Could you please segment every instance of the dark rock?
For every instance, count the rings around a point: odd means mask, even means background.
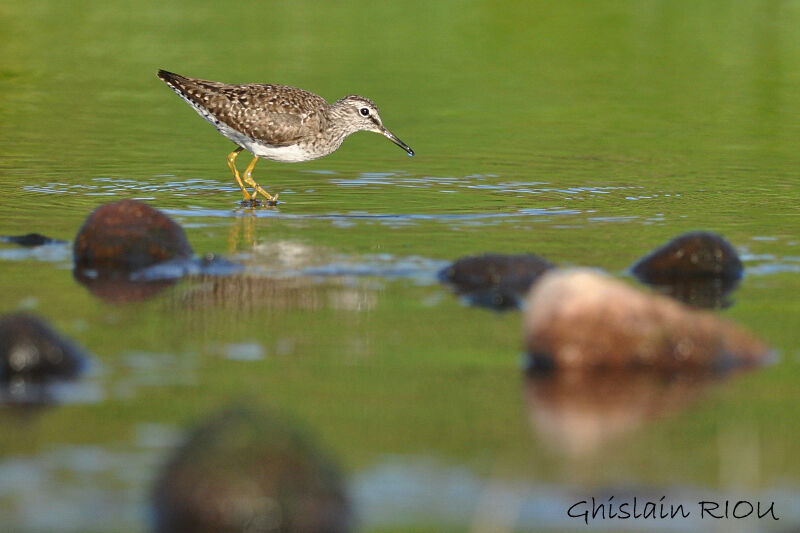
[[[659,287],[661,291],[682,301],[698,307],[723,307],[730,304],[725,297],[737,285],[743,274],[743,266],[734,247],[722,237],[714,233],[698,231],[684,234],[677,237],[640,260],[632,268],[632,273],[642,282]]]
[[[86,365],[87,358],[85,354],[71,343],[59,335],[40,319],[26,314],[18,313],[0,317],[0,383],[8,383],[16,378],[34,381],[46,381],[54,379],[69,379],[78,376]]]
[[[514,255],[486,254],[484,255],[463,257],[438,273],[441,280],[454,286],[457,292],[465,296],[474,304],[497,309],[517,308],[524,296],[536,280],[546,271],[556,266],[544,259],[535,255]]]
[[[1,236],[0,241],[1,241],[28,247],[32,247],[50,244],[63,244],[67,241],[64,241],[53,239],[37,233],[30,233],[25,235],[13,236]]]
[[[349,503],[337,468],[321,454],[305,434],[278,416],[246,410],[229,410],[211,419],[195,430],[167,463],[156,483],[153,496],[157,533],[217,533],[255,531],[290,533],[338,533],[350,530],[351,515]]]
[[[642,281],[653,281],[673,279],[684,279],[690,277],[706,277],[736,279],[742,278],[743,268],[737,253],[731,244],[719,235],[709,232],[698,231],[680,235],[651,253],[635,264],[631,271]]]
[[[525,343],[534,365],[542,366],[548,358],[548,364],[556,369],[639,368],[663,370],[704,369],[723,371],[738,367],[753,366],[767,361],[770,350],[752,335],[706,311],[695,310],[662,295],[641,292],[621,282],[590,270],[574,269],[548,273],[539,280],[529,294],[525,319]]]
[[[79,231],[74,243],[74,254],[75,268],[81,270],[90,269],[99,272],[132,272],[156,264],[176,259],[192,257],[193,252],[182,228],[162,212],[134,199],[117,202],[100,206],[91,213]]]

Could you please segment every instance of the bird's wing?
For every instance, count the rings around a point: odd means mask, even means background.
[[[323,127],[323,119],[327,104],[321,97],[297,88],[264,84],[249,84],[225,87],[218,93],[221,100],[220,105],[212,109],[212,113],[220,113],[219,118],[227,123],[229,118],[235,121],[236,129],[254,139],[273,146],[282,146],[294,144],[307,133],[321,131]]]
[[[158,76],[199,111],[198,107],[203,108],[217,119],[253,139],[272,146],[286,146],[294,144],[310,131],[321,131],[325,125],[327,103],[323,98],[304,90],[292,87],[268,84],[252,84],[234,85],[185,77],[161,71]]]

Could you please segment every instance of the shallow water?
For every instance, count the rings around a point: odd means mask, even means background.
[[[185,429],[225,405],[245,402],[285,411],[306,426],[343,466],[364,531],[495,531],[585,528],[565,513],[570,502],[613,494],[695,501],[701,494],[775,501],[780,522],[749,519],[734,525],[750,531],[800,525],[794,502],[800,489],[800,424],[798,420],[800,252],[797,217],[800,194],[800,4],[748,0],[740,2],[472,3],[325,4],[300,2],[224,6],[189,2],[85,4],[49,1],[0,7],[0,235],[36,232],[70,242],[93,207],[122,198],[141,198],[181,222],[198,256],[215,253],[246,264],[246,276],[187,278],[145,301],[121,305],[99,300],[73,279],[69,244],[26,249],[0,243],[0,310],[32,309],[94,354],[92,373],[56,391],[57,406],[0,410],[0,518],[15,531],[148,531],[148,491],[159,465]],[[486,252],[535,253],[561,265],[589,265],[622,277],[638,258],[679,233],[699,229],[720,232],[741,252],[747,274],[721,315],[746,327],[775,347],[779,361],[769,368],[709,385],[687,405],[656,417],[620,414],[627,426],[586,411],[576,429],[597,428],[591,439],[560,424],[557,440],[539,425],[520,370],[520,315],[469,307],[435,280],[438,269],[462,255]],[[327,159],[295,165],[259,162],[254,175],[270,192],[282,192],[277,209],[243,209],[224,159],[231,146],[154,76],[160,67],[220,81],[269,81],[301,86],[331,99],[358,92],[377,101],[385,124],[418,153],[413,159],[378,135],[356,134]],[[629,525],[632,529],[673,530],[732,525],[662,521]]]

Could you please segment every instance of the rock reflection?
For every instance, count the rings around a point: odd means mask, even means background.
[[[548,372],[531,372],[525,378],[525,392],[528,414],[533,427],[546,443],[568,455],[578,456],[596,451],[606,443],[650,421],[679,411],[697,400],[701,393],[721,378],[713,373],[664,373],[641,371],[593,372],[571,371]]]
[[[694,307],[708,309],[725,309],[733,304],[730,294],[737,288],[739,281],[730,279],[690,279],[680,280],[652,277],[646,282],[661,293]]]
[[[94,296],[106,302],[116,304],[143,301],[151,298],[177,283],[178,279],[168,279],[149,281],[135,281],[123,276],[97,277],[90,276],[78,270],[73,270],[73,277]]]
[[[155,484],[152,501],[155,513],[155,532],[160,533],[246,532],[269,531],[288,533],[338,533],[350,530],[352,520],[349,500],[338,468],[304,431],[275,414],[232,408],[202,423],[168,461]]]

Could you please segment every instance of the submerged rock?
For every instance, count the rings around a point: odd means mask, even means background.
[[[540,257],[530,254],[517,255],[486,254],[478,256],[470,256],[459,259],[438,274],[441,280],[454,286],[457,292],[465,296],[474,304],[499,309],[505,309],[518,307],[524,296],[536,280],[547,270],[555,268],[555,265]]]
[[[51,244],[64,244],[67,242],[62,240],[53,239],[37,233],[27,233],[29,234],[14,236],[0,236],[0,241],[20,245],[20,246],[33,247]]]
[[[155,485],[153,496],[155,515],[155,530],[159,533],[217,533],[255,531],[290,533],[338,533],[350,530],[351,515],[349,502],[338,470],[332,462],[322,455],[304,433],[278,416],[246,410],[228,410],[204,423],[195,430],[167,463]]]
[[[679,370],[689,368],[724,370],[739,366],[752,366],[765,361],[770,350],[752,335],[706,311],[694,310],[662,295],[645,293],[599,273],[583,269],[547,273],[529,293],[525,319],[525,345],[533,368],[585,369],[607,368],[642,368],[664,370]]]
[[[734,247],[722,237],[714,233],[700,231],[682,234],[640,260],[630,270],[640,281],[657,287],[663,292],[675,298],[697,307],[717,308],[729,305],[726,295],[735,288],[743,275],[743,266]]]
[[[62,337],[40,319],[23,313],[16,313],[0,317],[0,382],[6,383],[15,378],[21,378],[39,381],[54,379],[67,379],[76,377],[86,366],[87,356],[70,342]]]
[[[98,272],[132,272],[166,261],[191,258],[193,254],[192,249],[182,228],[170,218],[158,210],[136,200],[123,200],[117,202],[100,206],[91,213],[77,234],[74,244],[74,254],[75,268],[81,270],[89,269]]]

